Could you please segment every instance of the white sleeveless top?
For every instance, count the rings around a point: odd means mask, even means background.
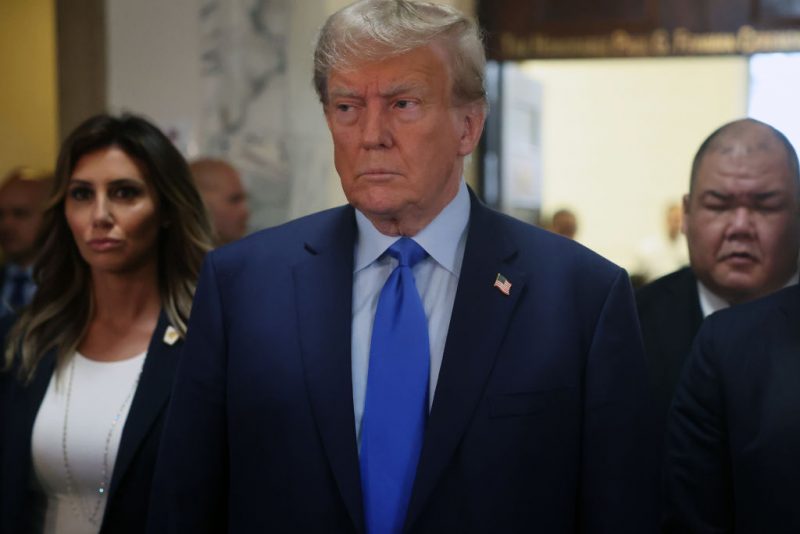
[[[76,353],[57,378],[54,372],[34,424],[32,436],[32,458],[35,477],[47,497],[47,506],[44,523],[44,534],[98,534],[106,505],[106,499],[123,429],[143,365],[146,352],[125,360],[112,362],[98,362]]]

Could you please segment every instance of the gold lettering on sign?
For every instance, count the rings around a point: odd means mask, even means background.
[[[670,32],[664,29],[658,29],[646,34],[632,34],[625,30],[616,30],[609,34],[596,36],[551,37],[540,33],[521,36],[506,32],[501,34],[500,41],[502,59],[549,58],[615,57],[644,57],[678,55],[711,55],[750,54],[762,52],[779,52],[800,51],[800,30],[774,31],[759,31],[750,26],[743,26],[735,33],[694,33],[685,28],[678,28]]]

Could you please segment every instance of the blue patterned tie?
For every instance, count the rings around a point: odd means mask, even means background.
[[[366,524],[368,534],[386,534],[401,532],[413,485],[423,437],[428,407],[429,349],[427,321],[412,271],[414,265],[428,255],[414,240],[404,237],[395,242],[386,252],[400,262],[390,275],[380,294],[373,326],[364,413],[362,418],[360,464]]]

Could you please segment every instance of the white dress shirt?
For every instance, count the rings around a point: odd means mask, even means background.
[[[430,348],[429,409],[432,405],[442,359],[464,253],[470,210],[470,199],[466,184],[462,181],[458,193],[430,224],[412,238],[425,249],[429,256],[414,266],[413,272],[427,318]],[[358,234],[355,248],[353,288],[352,333],[352,376],[356,434],[360,445],[360,430],[365,401],[372,327],[381,289],[398,262],[389,255],[381,256],[400,237],[381,234],[363,214],[356,211]]]
[[[703,314],[703,318],[707,317],[711,314],[722,309],[729,307],[730,303],[714,293],[698,280],[697,283],[699,297],[701,309]],[[795,273],[783,288],[797,284],[799,279],[798,273]]]

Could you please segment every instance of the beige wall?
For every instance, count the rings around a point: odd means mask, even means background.
[[[1,0],[0,6],[0,70],[2,77],[0,84],[0,176],[5,175],[13,166],[24,165],[39,169],[52,169],[57,151],[57,124],[54,7],[52,0]]]
[[[690,166],[695,151],[706,136],[722,123],[746,115],[747,59],[742,57],[690,58],[549,61],[523,62],[523,69],[543,84],[542,148],[543,170],[543,211],[548,214],[561,207],[569,207],[578,213],[580,227],[578,240],[625,267],[631,266],[636,245],[645,237],[662,231],[664,206],[670,201],[679,199],[687,189]]]

